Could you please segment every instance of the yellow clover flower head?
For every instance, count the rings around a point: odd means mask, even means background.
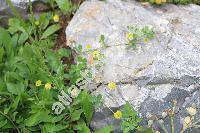
[[[100,54],[100,52],[96,50],[94,52],[93,50],[92,56],[93,54],[93,58],[99,58]]]
[[[127,35],[126,35],[128,40],[132,40],[133,38],[133,34],[131,33],[127,33]]]
[[[45,85],[45,89],[51,89],[52,87],[51,83],[46,83]]]
[[[188,116],[184,118],[183,123],[184,121],[183,125],[183,129],[185,129],[191,126],[192,122],[192,121],[191,117]]]
[[[92,46],[89,44],[87,44],[86,47],[86,49],[91,49]]]
[[[35,25],[38,26],[39,25],[39,21],[35,21]]]
[[[149,41],[149,39],[148,38],[144,38],[144,43],[148,43]]]
[[[37,87],[41,86],[42,85],[42,81],[41,80],[37,80],[35,84]]]
[[[192,116],[194,116],[197,112],[196,108],[191,107],[187,107],[189,108],[186,108],[187,112]]]
[[[59,22],[59,16],[58,15],[54,15],[53,18],[54,22]]]
[[[114,118],[116,119],[120,119],[122,116],[122,112],[118,110],[118,111],[114,113]]]
[[[115,82],[111,82],[108,84],[108,88],[111,90],[116,89],[116,83]]]

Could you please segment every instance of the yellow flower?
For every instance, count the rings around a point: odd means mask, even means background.
[[[54,22],[59,22],[59,16],[58,15],[54,15],[53,18]]]
[[[51,89],[52,87],[51,83],[46,83],[45,85],[45,89]]]
[[[162,0],[155,0],[156,5],[157,4],[161,4],[162,2]]]
[[[189,108],[186,108],[187,112],[192,116],[194,116],[197,112],[196,108],[191,107],[187,107]]]
[[[190,127],[191,123],[192,125],[192,121],[191,117],[188,116],[184,118],[183,129],[185,129],[189,127]]]
[[[162,116],[163,118],[167,117],[167,113],[164,111],[163,113],[162,111]]]
[[[78,96],[79,92],[79,90],[75,89],[74,88],[71,92],[71,96],[72,98],[76,98]]]
[[[99,58],[100,54],[100,52],[96,50],[94,52],[93,50],[92,56],[93,54],[93,58]]]
[[[166,0],[162,0],[162,3],[166,3],[168,1]]]
[[[144,42],[146,43],[150,40],[148,38],[144,38]]]
[[[127,39],[132,40],[133,38],[133,34],[131,33],[127,33],[126,37],[127,35]]]
[[[122,117],[122,112],[120,111],[118,111],[114,113],[114,118],[119,119]]]
[[[116,83],[115,82],[111,82],[108,84],[108,88],[111,90],[116,89]]]
[[[39,26],[37,25],[39,25],[39,21],[35,21],[35,25]]]
[[[159,131],[155,131],[155,133],[161,133]]]
[[[37,80],[35,84],[37,87],[40,86],[41,86],[42,82],[41,80]]]
[[[89,44],[87,44],[86,47],[86,49],[91,49],[92,46]]]

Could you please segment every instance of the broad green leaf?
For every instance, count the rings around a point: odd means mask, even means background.
[[[12,54],[13,46],[13,45],[11,41],[11,37],[8,32],[4,29],[0,27],[0,45],[3,44],[3,47],[4,45],[6,51],[5,52],[8,57],[12,56],[13,52]]]
[[[53,24],[55,25],[52,25],[46,29],[42,35],[41,39],[44,39],[51,35],[60,29],[62,27],[58,24]]]
[[[58,6],[64,14],[68,13],[71,9],[72,8],[72,4],[71,1],[67,0],[55,0]]]
[[[74,126],[74,129],[77,130],[78,133],[91,133],[89,128],[84,121],[80,121],[77,123],[78,124]]]
[[[66,57],[70,57],[71,53],[71,50],[69,49],[62,48],[58,50],[59,55]]]
[[[49,50],[48,52],[47,50],[47,56],[48,64],[50,65],[51,69],[55,71],[57,73],[61,64],[60,60],[59,59],[59,55],[58,57],[57,53],[54,52]]]
[[[18,42],[20,44],[24,44],[27,39],[28,39],[29,35],[25,32],[23,32],[20,36]]]
[[[71,117],[71,121],[75,121],[80,119],[81,113],[84,111],[81,109],[77,110],[76,110],[72,113]]]
[[[12,42],[15,48],[16,48],[17,44],[18,44],[19,34],[14,34],[12,37]]]
[[[24,91],[24,87],[23,83],[19,82],[18,84],[10,83],[6,83],[7,87],[7,89],[9,92],[13,94],[18,95]]]
[[[8,22],[9,27],[8,31],[12,34],[17,33],[15,32],[19,31],[20,24],[20,20],[18,19],[12,18],[10,19],[9,20],[9,24]]]
[[[38,111],[37,113],[32,115],[27,119],[24,121],[25,125],[29,127],[34,126],[38,124],[44,120],[45,119],[49,119],[47,118],[48,116],[48,112],[44,111]]]
[[[58,132],[67,128],[69,126],[67,125],[55,124],[49,123],[45,123],[42,129],[42,132],[45,133],[53,133]]]
[[[40,28],[44,30],[44,28],[45,30],[48,25],[49,25],[49,21],[52,16],[50,14],[46,13],[42,13],[40,16],[39,20],[40,24]]]
[[[2,117],[0,117],[0,129],[7,124],[7,119],[5,119]]]
[[[93,110],[92,97],[86,92],[88,91],[82,91],[80,94],[80,99],[82,108],[87,121],[89,123],[92,117],[94,109]]]

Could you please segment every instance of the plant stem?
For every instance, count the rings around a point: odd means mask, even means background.
[[[5,0],[8,5],[12,11],[15,16],[19,19],[21,19],[21,16],[20,15],[15,8],[10,0]]]
[[[161,126],[161,127],[164,131],[164,133],[168,133],[167,129],[165,128],[164,124],[159,122],[159,123]]]
[[[171,123],[171,133],[174,133],[174,121],[173,116],[170,117]]]
[[[12,124],[17,131],[19,133],[20,133],[19,129],[17,127],[14,123],[9,117],[10,116],[8,116],[2,112],[0,110],[0,114],[7,118]]]

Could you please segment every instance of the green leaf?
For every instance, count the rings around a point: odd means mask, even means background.
[[[2,62],[4,54],[4,49],[2,48],[0,48],[0,64]]]
[[[94,109],[93,110],[92,97],[86,92],[88,91],[82,91],[80,94],[80,101],[82,102],[80,102],[85,116],[88,123],[89,123],[92,117]]]
[[[18,42],[20,44],[26,43],[24,42],[27,40],[29,36],[26,32],[23,32],[20,36]]]
[[[13,45],[11,41],[11,37],[8,32],[4,29],[0,27],[0,45],[2,48],[1,44],[5,44],[3,45],[5,48],[5,52],[8,57],[10,57],[12,55]]]
[[[62,48],[58,50],[58,54],[62,56],[63,57],[70,57],[71,53],[71,50],[69,49]]]
[[[4,120],[0,119],[1,123],[0,121],[0,129],[7,124],[7,119]]]
[[[11,107],[14,111],[16,109],[20,100],[21,96],[19,94],[15,99],[13,103],[12,102]]]
[[[53,17],[48,13],[42,13],[39,18],[40,26],[40,28],[44,30],[45,28],[46,30],[46,28],[49,24],[50,17],[51,18]]]
[[[56,55],[58,54],[53,51],[49,51],[51,50],[47,51],[47,56],[48,64],[50,65],[51,69],[55,71],[57,73],[59,69],[59,68],[61,65],[61,61],[58,59],[60,59],[58,55]]]
[[[107,126],[97,131],[94,132],[96,133],[110,133],[114,131],[114,127],[112,125],[108,125],[110,126]]]
[[[38,124],[43,121],[44,117],[46,120],[48,116],[48,112],[44,111],[38,111],[37,113],[32,115],[27,119],[24,121],[25,125],[29,127],[34,126]]]
[[[87,127],[86,123],[83,121],[79,121],[77,125],[74,126],[74,129],[79,131],[76,132],[81,133],[91,133],[89,127]]]
[[[19,31],[20,24],[20,20],[19,19],[12,18],[10,19],[9,20],[9,24],[8,22],[9,26],[9,27],[8,31],[12,34],[17,33],[15,32]]]
[[[81,115],[83,111],[82,109],[78,109],[80,110],[76,110],[72,113],[71,117],[71,121],[74,121],[79,120]]]
[[[16,84],[10,83],[6,83],[7,87],[7,90],[11,93],[17,95],[21,94],[24,90],[24,86],[23,83],[20,82]]]
[[[58,6],[64,14],[68,13],[71,9],[72,7],[72,3],[68,0],[55,0]]]
[[[42,35],[41,39],[44,39],[51,35],[60,29],[62,27],[58,24],[54,24],[56,25],[52,25],[46,29]]]
[[[67,125],[55,124],[49,123],[45,123],[42,129],[42,132],[45,133],[54,133],[65,129],[69,126]]]

